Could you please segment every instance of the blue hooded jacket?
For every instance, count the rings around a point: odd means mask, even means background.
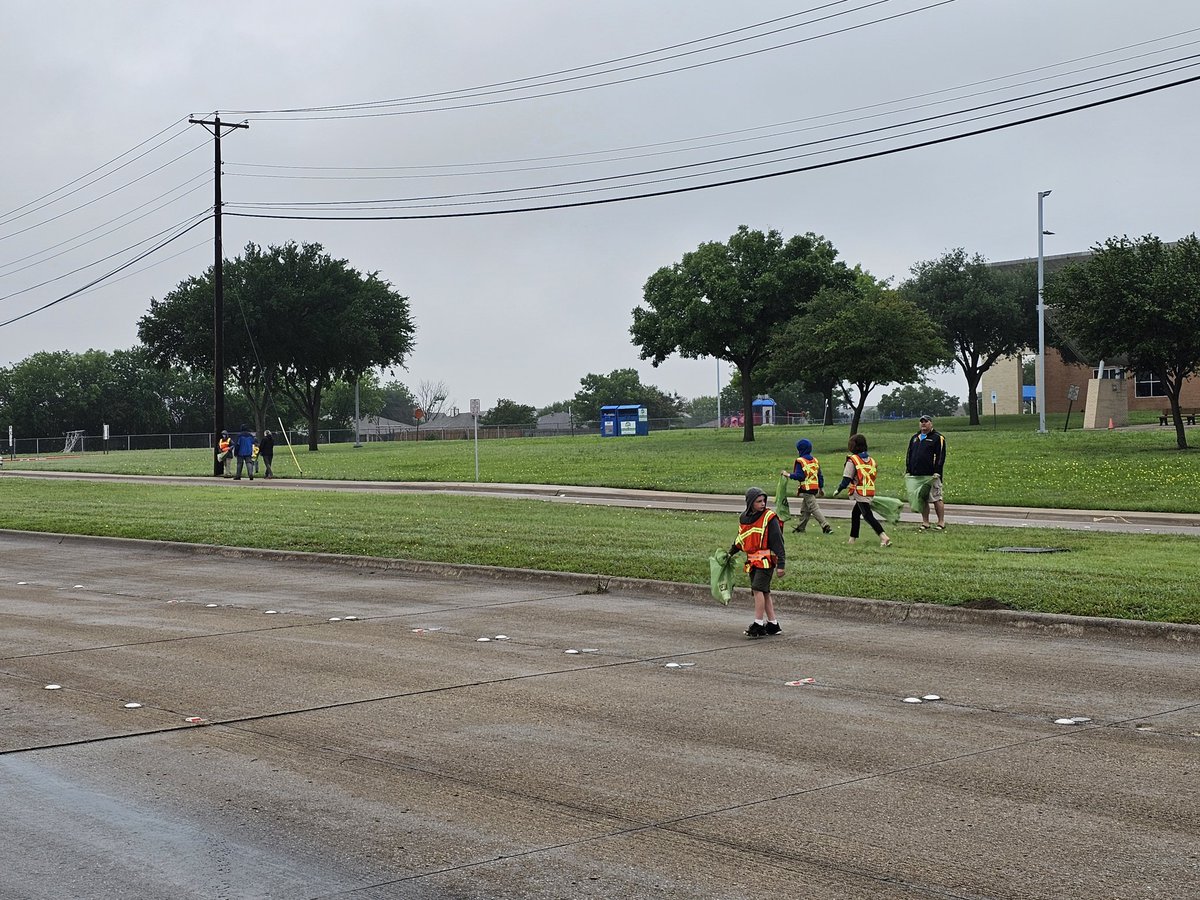
[[[799,457],[812,460],[812,445],[810,441],[806,439],[799,439],[796,444],[797,453]],[[793,471],[787,476],[790,479],[804,482],[804,475],[803,466],[798,462],[795,463]],[[824,483],[823,474],[819,469],[818,474],[818,488],[823,491]]]

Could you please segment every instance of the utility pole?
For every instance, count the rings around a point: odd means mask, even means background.
[[[224,465],[217,459],[216,442],[224,426],[224,384],[225,374],[223,350],[223,277],[221,163],[221,143],[222,131],[249,127],[248,123],[223,123],[215,112],[212,120],[189,118],[189,123],[203,125],[214,137],[214,288],[213,328],[214,364],[213,374],[214,410],[213,426],[214,454],[214,476],[222,476]]]

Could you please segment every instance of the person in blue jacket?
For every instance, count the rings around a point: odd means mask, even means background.
[[[780,472],[790,479],[800,481],[797,494],[801,502],[801,510],[798,523],[792,531],[803,533],[810,518],[815,518],[820,525],[823,534],[831,534],[833,529],[828,523],[818,504],[818,498],[824,496],[824,480],[819,461],[812,453],[812,443],[806,439],[800,439],[796,444],[797,455],[792,472]]]
[[[251,481],[254,477],[253,461],[255,444],[255,436],[244,423],[234,441],[234,450],[237,462],[234,480],[241,480],[243,465],[247,470]]]

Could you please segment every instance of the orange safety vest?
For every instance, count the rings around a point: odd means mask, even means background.
[[[819,461],[815,457],[808,459],[799,456],[794,462],[803,469],[804,478],[799,487],[799,493],[816,493],[820,486],[819,476],[820,468]]]
[[[846,458],[853,463],[856,471],[855,480],[850,486],[851,497],[856,493],[867,498],[875,496],[875,486],[877,471],[877,466],[873,459],[864,459],[857,454],[852,454]]]
[[[765,509],[762,515],[754,522],[748,525],[739,523],[739,532],[736,539],[737,546],[747,554],[747,560],[744,569],[747,573],[754,567],[766,569],[775,567],[777,559],[776,554],[769,549],[767,534],[769,522],[777,515],[770,509]]]
[[[230,450],[232,446],[232,439],[220,439],[218,443],[218,448],[221,452],[225,452]]]

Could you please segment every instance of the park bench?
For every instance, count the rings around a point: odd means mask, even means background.
[[[1180,409],[1181,416],[1185,423],[1189,425],[1196,425],[1196,416],[1199,410],[1193,409]],[[1160,424],[1164,426],[1168,424],[1172,421],[1172,413],[1170,409],[1165,409],[1159,414]]]

